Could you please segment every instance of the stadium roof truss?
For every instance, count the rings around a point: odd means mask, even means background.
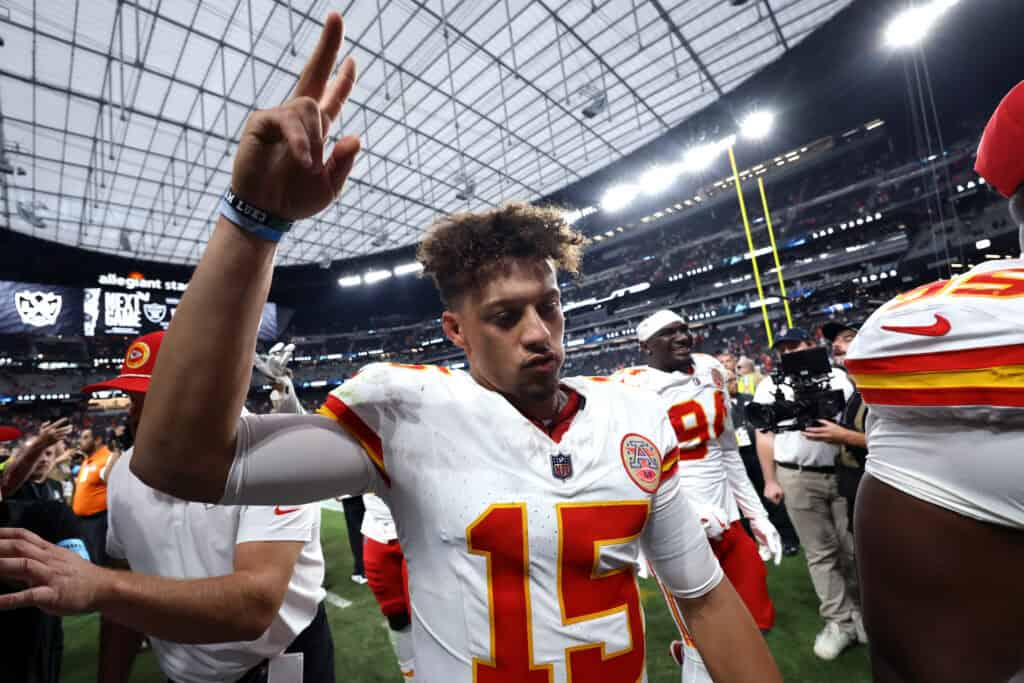
[[[409,245],[438,214],[497,205],[508,199],[536,200],[597,171],[662,134],[744,82],[849,4],[852,0],[750,0],[738,8],[722,0],[363,0],[335,4],[322,0],[67,0],[57,3],[9,0],[0,3],[0,143],[0,218],[15,230],[82,248],[166,262],[195,263],[209,234],[219,197],[229,183],[232,154],[249,110],[277,105],[286,98],[330,8],[340,6],[347,25],[346,48],[358,59],[360,79],[342,116],[341,130],[361,135],[364,150],[340,204],[301,224],[282,244],[278,263],[296,264],[348,258]]]

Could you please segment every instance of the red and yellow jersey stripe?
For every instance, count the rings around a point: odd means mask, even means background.
[[[937,352],[878,358],[847,359],[846,365],[867,403],[883,405],[940,406],[979,405],[1001,407],[1024,407],[1024,344],[1018,345]]]
[[[661,470],[661,476],[660,481],[663,482],[669,479],[677,473],[680,456],[680,452],[678,448],[673,448],[670,452],[665,455],[662,461]]]
[[[386,470],[383,454],[383,448],[381,439],[358,414],[340,399],[330,393],[324,404],[317,412],[336,421],[360,444],[372,463],[378,470],[386,485],[390,486],[390,478]]]

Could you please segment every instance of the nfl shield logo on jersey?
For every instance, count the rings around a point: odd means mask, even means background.
[[[573,473],[573,469],[571,455],[558,453],[551,456],[552,475],[559,480],[565,480],[571,477]]]

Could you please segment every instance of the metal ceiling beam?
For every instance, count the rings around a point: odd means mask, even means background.
[[[426,115],[425,119],[431,119],[449,103],[449,95],[442,90],[408,70],[403,68],[395,62],[387,62],[402,74],[407,74],[420,81],[432,92],[438,93],[442,98],[440,103],[431,112]],[[526,150],[520,156],[521,159],[528,155],[528,150],[532,150],[536,153],[551,157],[547,153],[528,142],[525,142],[528,139],[523,136],[516,134],[518,138],[524,142],[523,149]],[[490,119],[490,113],[484,114],[475,108],[466,106],[464,102],[458,101],[462,106],[493,126],[496,126],[495,122]],[[516,177],[512,170],[512,166],[508,164],[503,163],[501,167],[504,171],[503,176],[509,179]],[[483,141],[486,140],[490,131],[485,131],[466,147],[469,149]],[[390,149],[385,151],[383,156],[386,160],[403,144],[399,141],[394,144]],[[362,42],[357,39],[351,39],[352,44],[368,52],[372,55],[376,55],[376,53],[365,46]],[[456,67],[456,71],[472,59],[475,54],[471,53]],[[530,189],[523,181],[518,181],[518,184],[524,187],[535,195],[539,195],[541,191]],[[319,24],[317,19],[307,13],[302,15],[310,21]],[[411,16],[395,34],[396,38],[411,20]],[[375,116],[373,120],[367,125],[367,130],[375,124],[380,117]],[[413,15],[421,10],[430,10],[423,5],[418,5]],[[381,86],[377,86],[367,99],[371,99],[379,90]],[[371,206],[375,206],[384,200],[383,199],[374,199]],[[402,182],[410,176],[408,174],[395,182],[397,183]],[[407,114],[403,112],[403,122],[407,118]],[[480,163],[480,158],[475,156],[474,160]],[[552,157],[557,163],[561,164],[562,162]],[[372,172],[372,164],[369,170]]]
[[[774,11],[770,3],[770,0],[763,0],[763,3],[767,11],[769,18],[780,41],[784,49],[788,52],[789,46],[778,22]]]
[[[462,41],[474,48],[475,52],[481,52],[509,72],[514,74],[521,84],[537,92],[543,100],[556,107],[563,113],[582,123],[573,112],[530,80],[524,78],[497,55],[488,51],[484,46],[470,37],[463,31],[456,27],[449,25],[449,29]],[[622,156],[622,152],[609,140],[588,126],[584,124],[585,128],[604,145],[611,150],[618,156]],[[441,24],[441,16],[433,10],[422,0],[410,0],[413,4],[430,14],[435,22]]]
[[[611,75],[629,92],[636,102],[640,104],[650,113],[663,129],[667,130],[669,126],[662,116],[651,107],[636,91],[603,57],[578,35],[575,29],[565,21],[542,0],[536,0],[539,5],[547,11],[552,18],[589,53],[601,66],[605,71]]]
[[[379,53],[371,48],[364,42],[346,35],[346,41],[365,52],[371,56],[371,62],[360,69],[367,73],[372,66],[374,60],[379,60],[393,71],[400,72],[405,75],[436,92],[443,93],[435,86],[407,68],[383,55],[383,50],[390,46],[398,37],[404,28],[394,31],[392,37]],[[568,172],[572,173],[571,169],[563,165],[558,158],[537,147],[521,136],[517,132],[479,110],[470,103],[458,100],[459,106],[474,114],[491,125],[517,139],[520,143],[533,149],[539,154],[560,165]],[[317,25],[323,24],[306,12],[294,10],[300,15]],[[384,84],[383,79],[381,84],[377,85],[366,99],[370,99],[376,95]],[[277,5],[283,4],[283,0],[273,0]],[[420,11],[421,7],[416,7],[416,12]],[[459,66],[460,67],[468,60],[464,60]],[[376,123],[376,118],[370,124]],[[576,173],[577,178],[581,177]]]
[[[151,20],[149,35],[146,46],[146,53],[141,58],[137,58],[135,66],[138,68],[138,72],[131,100],[131,105],[134,106],[138,96],[138,92],[141,86],[142,74],[152,72],[144,66],[156,27],[156,22]],[[123,100],[121,109],[125,124],[122,133],[117,158],[113,169],[117,170],[120,166],[122,160],[124,147],[123,144],[127,136],[128,128],[131,120],[130,117],[125,116],[124,101],[126,94],[122,91],[121,95]],[[184,55],[187,40],[181,44],[173,72],[176,72]],[[161,113],[165,112],[165,105],[171,88],[168,88],[158,110]],[[190,25],[194,26],[199,10],[199,5],[197,4],[190,20]],[[155,126],[150,136],[150,142],[147,146],[147,150],[152,147],[155,141],[156,133]],[[123,52],[119,50],[119,54],[118,61],[122,72],[124,68]],[[113,36],[108,53],[108,59],[113,56]],[[135,7],[136,23],[138,25],[139,10]],[[162,0],[158,4],[155,11],[158,13],[162,5]],[[119,14],[123,4],[123,0],[119,0]],[[113,186],[111,186],[108,197],[113,193]],[[145,169],[145,158],[141,166]],[[110,131],[111,137],[113,137],[113,131]],[[207,73],[209,73],[209,66]]]
[[[280,63],[273,63],[256,55],[250,55],[244,51],[232,45],[225,43],[206,33],[165,16],[159,16],[158,19],[185,31],[190,31],[198,36],[235,52],[247,59],[251,57],[270,69],[271,74],[276,72],[286,74],[297,80],[299,74],[280,67]],[[153,74],[172,81],[190,89],[203,90],[212,96],[223,98],[222,94],[212,92],[183,81],[172,76],[160,73]],[[392,117],[369,106],[365,103],[361,105],[356,102],[352,102],[357,106],[361,106],[372,112],[377,112],[380,117],[388,120],[392,123],[405,126],[400,122]],[[441,146],[447,148],[452,147],[431,134],[418,131],[419,134]],[[363,182],[362,184],[373,187],[385,194],[389,194],[400,199],[410,199],[405,195],[384,190],[371,183]],[[390,159],[395,165],[407,170],[410,174],[423,173],[421,170],[412,168],[402,162]],[[253,104],[229,99],[231,103],[249,112]],[[125,0],[124,4],[138,9],[145,13],[155,16],[151,10]],[[436,182],[442,182],[454,190],[455,186],[436,178],[432,178]],[[487,165],[492,172],[503,174],[502,171]],[[363,150],[368,157],[372,157],[375,153],[369,150]],[[429,206],[424,202],[416,199],[413,203],[425,206]],[[434,207],[429,207],[433,212],[444,212]],[[238,130],[241,130],[244,120],[238,124]],[[211,134],[211,137],[224,138],[220,135]],[[510,178],[513,182],[522,185],[520,181]],[[524,186],[527,191],[537,192],[528,187]],[[350,182],[360,182],[353,178],[350,178]],[[176,141],[175,149],[177,147],[178,141]],[[205,134],[206,130],[201,132]]]
[[[436,208],[421,201],[381,187],[357,178],[350,178],[349,182],[357,186],[365,187],[375,192],[388,193],[398,198],[436,213]],[[91,101],[100,101],[95,96],[87,95],[65,89],[61,86],[55,86],[42,83],[36,83],[40,86],[70,96],[77,97]],[[8,121],[29,127],[37,127],[57,132],[63,132],[59,129],[15,117],[7,117]],[[216,166],[201,165],[197,161],[196,165],[206,171],[231,173],[230,171]],[[163,122],[168,122],[151,114],[130,108],[131,113]],[[150,150],[152,156],[159,157],[170,162],[175,157]],[[0,75],[14,78],[18,80],[27,81],[27,78],[0,70]],[[144,179],[137,173],[135,174],[117,174],[137,181]],[[404,225],[404,223],[382,215],[366,212],[376,218],[385,218]],[[71,131],[66,131],[71,135],[88,140],[89,136]],[[127,149],[140,153],[147,151],[132,146],[122,145]],[[162,183],[145,177],[146,182],[166,185],[166,178]],[[231,138],[230,142],[234,145],[238,142],[237,138]],[[218,139],[223,140],[221,134],[211,134]],[[82,165],[91,170],[92,166]],[[189,125],[190,131],[195,129]],[[410,225],[406,227],[418,227]]]
[[[205,239],[189,237],[180,235],[166,235],[159,237],[143,228],[131,227],[124,227],[115,224],[97,223],[90,223],[91,226],[117,232],[123,231],[145,237],[164,239],[171,239],[199,244],[205,243]],[[110,200],[105,200],[105,202],[115,207],[129,212],[133,210],[142,211],[147,214],[159,215],[169,219],[181,216],[178,213],[156,209],[151,210],[147,209],[143,210],[136,206]],[[75,224],[76,220],[73,216],[65,219],[56,218],[44,219],[51,221],[55,224]],[[289,235],[289,241],[295,243],[317,245],[318,243],[307,239],[299,238],[294,239]],[[52,190],[37,189],[37,193],[59,199],[56,192]],[[353,226],[343,226],[346,230],[359,231],[361,230]]]
[[[29,79],[16,74],[0,70],[0,76],[9,76],[26,83],[59,92],[71,98],[85,99],[101,106],[113,105],[103,98],[55,85]],[[209,133],[209,137],[225,140],[222,134],[197,128],[186,121],[171,120],[160,115],[142,111],[130,105],[124,108],[127,113],[143,117],[178,128],[190,130],[196,133]],[[168,75],[143,66],[139,68],[146,73],[184,87],[195,90],[199,93],[221,98],[221,94],[181,80],[172,75]],[[368,182],[355,181],[385,194],[389,194],[437,212],[443,212],[441,209],[399,193],[390,191]],[[158,154],[152,147],[141,149],[120,143],[118,147],[135,150],[144,155],[160,156],[170,161],[178,157]],[[40,31],[40,35],[64,45],[71,45],[68,40],[60,36]],[[80,44],[77,49],[102,57],[107,57],[108,53]],[[251,108],[251,104],[228,97],[228,102],[236,106]],[[419,172],[403,163],[390,158],[391,162],[412,172]],[[434,179],[453,190],[458,189],[455,185],[440,179]],[[26,31],[30,28],[20,25],[16,22],[9,23]],[[239,139],[232,137],[227,142],[236,145]],[[369,150],[364,150],[365,155],[372,156],[377,154]],[[430,135],[420,133],[429,139],[442,144]],[[57,129],[47,126],[43,126],[61,132],[71,132],[64,129]],[[33,125],[42,125],[31,122],[18,121]],[[154,137],[150,137],[150,144],[154,144]],[[145,157],[140,166],[145,167]],[[203,168],[219,169],[203,165]]]
[[[681,31],[659,0],[649,0],[651,4],[659,14],[664,22],[668,25],[669,29],[687,52],[700,71],[715,91],[720,97],[724,97],[725,93],[707,68],[703,63],[700,57],[683,35]]]

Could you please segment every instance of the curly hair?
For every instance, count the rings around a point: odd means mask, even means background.
[[[582,248],[588,240],[568,224],[559,209],[551,207],[536,207],[523,202],[510,202],[501,207],[476,213],[466,212],[449,215],[435,221],[418,245],[417,259],[424,268],[424,274],[431,276],[446,306],[455,305],[463,294],[481,285],[496,273],[506,269],[513,259],[533,259],[551,261],[556,269],[578,275]]]

